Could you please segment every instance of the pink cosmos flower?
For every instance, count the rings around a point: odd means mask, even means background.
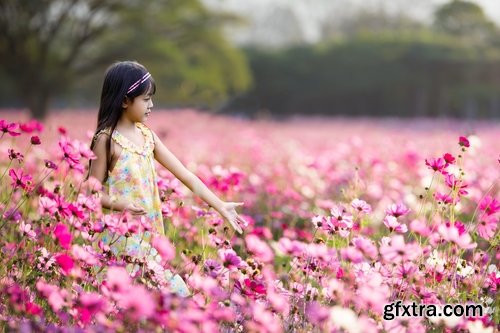
[[[339,206],[331,208],[330,213],[334,221],[333,220],[334,225],[335,225],[342,228],[352,228],[353,224],[353,218],[351,214],[347,212],[345,208],[341,206]]]
[[[164,263],[169,262],[175,258],[176,252],[175,248],[171,242],[165,237],[162,235],[157,235],[153,236],[152,244],[153,248],[155,248],[158,252],[162,259],[163,264]]]
[[[470,143],[468,139],[466,137],[462,136],[460,136],[459,139],[459,145],[463,147],[467,147],[466,148],[470,147]]]
[[[32,180],[32,176],[30,175],[25,174],[23,170],[21,169],[10,169],[9,172],[9,176],[11,177],[12,181],[11,185],[14,189],[21,188],[26,191],[30,191],[31,190]]]
[[[436,191],[434,194],[434,198],[439,202],[446,204],[450,204],[453,203],[453,199],[450,195],[446,194]]]
[[[28,133],[32,133],[33,131],[42,132],[44,128],[43,124],[37,120],[36,119],[32,119],[26,123],[19,124],[19,127],[22,132]]]
[[[248,253],[253,256],[260,261],[264,263],[271,263],[274,259],[274,254],[273,252],[266,242],[262,241],[259,237],[253,234],[250,234],[245,237],[245,242],[247,249]]]
[[[92,292],[88,292],[90,293],[85,292],[80,295],[78,302],[77,310],[79,314],[79,318],[82,323],[86,324],[90,322],[94,317],[98,313],[106,309],[107,304],[106,299],[99,294]]]
[[[367,214],[371,213],[372,209],[370,205],[364,201],[356,198],[357,199],[352,200],[351,205],[351,207],[357,210],[358,212]]]
[[[352,242],[354,246],[362,252],[364,256],[371,259],[375,259],[377,257],[378,253],[377,248],[373,241],[365,238],[362,236],[357,236],[352,239]]]
[[[380,252],[386,262],[393,262],[398,263],[403,262],[407,260],[412,260],[416,258],[420,255],[421,251],[419,247],[413,243],[406,244],[402,235],[395,235],[390,238],[385,237],[382,239],[382,243],[380,247]]]
[[[118,299],[118,305],[128,313],[126,314],[134,320],[141,320],[146,319],[152,316],[155,312],[156,304],[151,294],[144,286],[140,285],[133,285],[128,287],[128,290],[120,295]]]
[[[28,238],[33,240],[36,239],[36,234],[34,230],[32,230],[32,228],[31,224],[27,224],[23,221],[22,220],[19,226],[19,229],[21,233],[21,235],[26,235]]]
[[[493,197],[488,195],[489,196],[485,196],[480,202],[479,205],[479,209],[485,213],[483,214],[489,215],[487,216],[492,215],[500,211],[500,201]]]
[[[68,295],[67,291],[64,289],[60,289],[57,286],[49,284],[42,280],[38,280],[36,284],[37,289],[47,300],[53,311],[58,312],[63,308],[61,307],[68,305],[66,299]]]
[[[477,230],[480,236],[485,239],[488,240],[492,238],[494,236],[498,226],[498,218],[492,215],[488,216],[489,215],[483,215],[477,226]]]
[[[209,259],[205,261],[204,265],[204,269],[210,277],[216,278],[218,276],[222,269],[222,265],[218,262],[217,261],[212,259]]]
[[[74,262],[72,258],[68,255],[63,253],[60,254],[55,256],[55,259],[58,265],[61,267],[65,274],[67,274],[72,270],[74,266]]]
[[[464,189],[468,187],[468,186],[463,179],[458,179],[452,174],[449,174],[445,175],[445,183],[453,190],[458,190],[458,195],[462,196],[468,194],[468,192]]]
[[[393,204],[389,206],[386,210],[386,214],[390,215],[396,218],[406,215],[410,210],[402,203],[397,203],[399,204]]]
[[[57,239],[62,248],[66,249],[66,251],[70,247],[72,239],[72,236],[68,227],[68,226],[62,223],[58,223],[55,228],[54,231],[54,235],[56,239]]]
[[[222,261],[223,266],[231,270],[236,269],[239,267],[242,261],[240,257],[238,256],[234,250],[230,249],[219,249],[218,252],[219,257]]]
[[[318,327],[319,327],[330,317],[330,313],[329,308],[321,305],[317,302],[315,301],[313,302],[308,302],[306,305],[305,313],[308,320],[314,325]]]
[[[0,120],[0,132],[2,132],[2,136],[6,133],[7,133],[11,136],[19,136],[20,134],[21,133],[15,132],[16,128],[17,130],[18,124],[14,123],[8,123],[4,120]]]
[[[470,249],[475,248],[478,244],[470,242],[472,241],[470,235],[466,232],[460,232],[458,226],[449,224],[447,225],[441,224],[438,228],[438,233],[444,240],[449,242],[454,243],[459,247],[463,249]]]
[[[40,215],[44,215],[53,216],[57,210],[57,205],[55,201],[49,198],[44,196],[40,196],[39,199],[39,213]]]
[[[244,281],[244,285],[240,285],[242,284],[237,280],[235,282],[235,288],[241,292],[244,295],[254,300],[262,296],[262,295],[266,295],[266,287],[261,281],[253,280],[246,278]]]
[[[121,267],[117,267],[113,266],[114,267],[109,267],[107,273],[107,277],[105,281],[105,285],[112,294],[120,294],[125,292],[130,287],[132,282],[129,273],[125,269]]]
[[[414,219],[410,224],[410,229],[417,234],[418,234],[425,237],[429,236],[431,234],[431,230],[430,229],[426,224],[426,223],[421,221],[417,219]]]
[[[10,160],[17,160],[20,164],[22,163],[24,159],[24,155],[21,153],[9,148],[8,151],[8,155]]]
[[[428,159],[425,159],[425,164],[431,169],[436,172],[447,173],[445,170],[448,165],[444,159],[442,158],[432,158]]]
[[[389,215],[385,217],[383,222],[384,224],[389,230],[391,232],[395,231],[399,233],[406,233],[408,230],[407,226],[404,224],[399,223],[396,217]]]

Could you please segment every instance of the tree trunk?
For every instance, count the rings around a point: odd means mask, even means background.
[[[31,92],[27,97],[27,105],[32,117],[39,120],[43,120],[47,115],[49,107],[50,96],[50,92],[47,91],[47,89],[39,88],[34,88]]]

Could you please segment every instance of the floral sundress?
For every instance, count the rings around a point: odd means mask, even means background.
[[[161,203],[154,163],[154,140],[151,130],[141,123],[136,123],[144,138],[144,147],[139,147],[115,129],[110,137],[115,143],[121,146],[122,151],[112,171],[108,171],[108,177],[104,185],[111,199],[124,200],[141,205],[147,213],[144,217],[151,227],[151,232],[135,233],[130,237],[121,237],[111,245],[111,250],[116,254],[125,253],[133,257],[146,256],[151,260],[159,261],[159,256],[157,252],[151,245],[151,233],[165,234],[161,208]],[[188,296],[190,293],[185,283],[179,275],[174,275],[166,269],[165,274],[172,291],[182,296]],[[109,244],[111,240],[109,235],[104,232],[103,242]]]

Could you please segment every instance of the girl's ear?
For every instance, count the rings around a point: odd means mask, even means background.
[[[123,101],[122,104],[122,108],[125,109],[128,107],[131,102],[129,98],[126,96],[125,96]]]

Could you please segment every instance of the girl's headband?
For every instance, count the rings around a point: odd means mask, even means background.
[[[128,94],[135,90],[139,85],[143,83],[151,77],[151,75],[148,71],[142,78],[138,80],[130,86],[128,90],[127,89],[127,94]]]

